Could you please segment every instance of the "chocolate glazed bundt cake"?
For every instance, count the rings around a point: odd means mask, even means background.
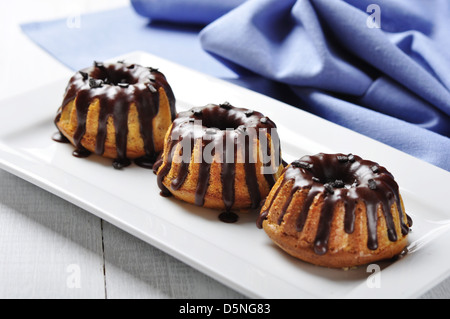
[[[276,244],[291,255],[303,260],[317,265],[340,268],[355,266],[393,257],[401,253],[406,246],[409,229],[412,225],[412,220],[405,212],[398,186],[393,177],[385,168],[372,161],[364,160],[354,155],[320,153],[313,156],[306,156],[288,166],[273,188],[261,210],[256,226],[263,229]]]
[[[163,150],[164,138],[166,133],[176,115],[175,102],[175,97],[164,75],[156,69],[144,67],[136,64],[129,64],[122,62],[106,64],[95,62],[93,66],[77,72],[69,81],[62,104],[57,113],[55,123],[61,135],[55,135],[54,139],[61,142],[67,141],[73,144],[76,149],[73,154],[79,157],[84,157],[94,153],[114,160],[113,164],[115,168],[121,168],[130,164],[130,159],[134,159],[137,164],[146,167],[151,167],[157,156]]]
[[[281,162],[280,142],[276,130],[276,126],[269,118],[258,112],[247,109],[234,107],[228,103],[219,105],[212,104],[202,107],[198,107],[186,112],[179,113],[167,135],[163,153],[160,159],[155,165],[155,171],[162,195],[173,195],[177,198],[196,205],[210,208],[224,209],[226,214],[221,217],[229,218],[229,222],[235,221],[236,216],[231,210],[257,208],[263,198],[267,195],[281,173],[283,166]]]

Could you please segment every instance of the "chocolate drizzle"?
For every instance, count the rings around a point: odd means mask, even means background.
[[[258,183],[256,167],[253,151],[257,139],[266,146],[270,143],[276,147],[276,151],[273,155],[269,152],[263,155],[267,156],[271,159],[276,156],[274,164],[271,160],[263,162],[263,165],[278,168],[281,163],[281,155],[279,151],[279,142],[274,123],[260,113],[246,109],[234,107],[228,103],[218,105],[211,104],[204,107],[198,107],[179,114],[173,123],[167,148],[165,152],[165,157],[156,162],[154,170],[157,175],[157,181],[163,195],[167,196],[171,193],[162,182],[172,169],[175,154],[182,158],[170,186],[172,190],[180,189],[188,176],[191,159],[195,145],[201,145],[202,149],[201,159],[197,159],[199,165],[198,172],[198,179],[195,192],[195,204],[203,207],[210,180],[211,163],[220,163],[221,167],[220,181],[222,185],[222,199],[226,213],[230,213],[235,202],[235,187],[236,165],[238,161],[238,153],[242,154],[245,177],[246,184],[251,201],[251,208],[257,208],[261,201],[260,187]],[[275,172],[264,175],[271,188],[275,183]],[[205,154],[212,155],[205,159]],[[264,118],[265,124],[260,120]],[[268,134],[272,134],[269,140]],[[258,134],[263,130],[263,134]],[[264,136],[263,141],[260,136]],[[223,215],[227,217],[232,215]]]
[[[70,143],[70,141],[63,135],[58,131],[59,132],[54,133],[52,137],[52,141],[53,140],[59,143]]]
[[[140,166],[150,168],[157,155],[155,150],[153,138],[153,120],[159,111],[159,88],[163,88],[169,101],[172,121],[176,115],[175,97],[164,75],[156,69],[143,67],[136,64],[127,64],[122,62],[107,64],[95,62],[94,66],[80,71],[71,78],[66,90],[63,102],[55,119],[55,125],[59,122],[63,111],[71,101],[75,101],[75,106],[77,113],[77,126],[73,138],[73,142],[75,147],[74,156],[87,156],[91,153],[83,147],[82,141],[86,131],[86,124],[89,107],[94,101],[98,100],[100,111],[98,121],[98,129],[96,140],[95,154],[103,156],[107,132],[108,119],[112,118],[114,124],[117,156],[114,161],[113,166],[119,168],[129,165],[130,161],[127,157],[128,115],[132,103],[135,103],[137,109],[140,127],[140,132],[144,142],[145,156],[134,161]]]
[[[262,224],[267,217],[272,206],[280,191],[287,182],[294,182],[287,200],[282,208],[277,222],[280,226],[295,194],[299,191],[307,191],[301,210],[295,225],[298,232],[302,231],[306,223],[311,205],[320,193],[323,197],[323,205],[321,209],[314,245],[314,251],[321,256],[327,252],[332,220],[335,212],[335,208],[338,203],[343,203],[345,212],[344,221],[344,231],[349,234],[353,233],[355,224],[355,212],[358,202],[364,203],[366,210],[368,237],[367,245],[369,249],[374,250],[378,249],[377,230],[378,215],[377,210],[380,205],[386,222],[387,234],[390,241],[397,241],[398,237],[390,207],[395,203],[399,214],[399,218],[402,235],[406,235],[412,225],[412,220],[403,211],[398,186],[393,177],[385,168],[371,161],[365,160],[356,155],[332,154],[325,154],[321,153],[313,156],[304,156],[299,161],[295,161],[285,169],[282,182],[275,191],[270,201],[266,204],[257,221],[258,228],[262,228]]]

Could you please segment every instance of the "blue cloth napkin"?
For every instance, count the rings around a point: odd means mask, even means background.
[[[222,78],[271,96],[380,141],[450,171],[450,56],[449,6],[446,1],[430,0],[426,3],[420,0],[380,0],[376,2],[381,10],[379,17],[370,0],[261,0],[235,1],[215,6],[216,1],[190,0],[188,5],[180,6],[181,0],[131,0],[132,7],[81,16],[81,28],[75,29],[68,28],[66,19],[22,25],[24,32],[51,54],[74,70],[90,65],[93,60],[101,60],[136,50],[144,50],[211,75]]]
[[[188,23],[205,25],[215,20],[246,1],[244,0],[161,0],[130,0],[137,13],[154,21],[162,21],[180,24]]]
[[[299,99],[297,106],[331,121],[371,137],[449,170],[450,166],[450,46],[450,5],[448,1],[402,1],[380,0],[375,7],[372,0],[352,0],[340,1],[318,0],[303,1],[297,0],[251,0],[207,26],[201,33],[202,47],[226,63],[240,65],[262,76],[287,85]]]
[[[92,65],[94,60],[101,61],[109,59],[135,51],[144,51],[217,77],[235,78],[236,74],[223,65],[202,49],[198,37],[201,27],[192,25],[171,24],[163,21],[154,22],[137,14],[131,5],[125,7],[77,16],[77,15],[50,21],[25,23],[21,25],[22,31],[36,43],[54,57],[71,69],[75,71]]]

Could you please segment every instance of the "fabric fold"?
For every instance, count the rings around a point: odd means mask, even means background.
[[[249,1],[228,15],[208,26],[200,33],[200,39],[204,49],[270,79],[291,85],[315,87],[345,94],[362,95],[371,84],[371,80],[364,70],[354,66],[348,58],[338,47],[334,47],[326,40],[327,35],[324,31],[311,3],[307,1],[288,1]]]
[[[313,113],[352,130],[363,134],[390,146],[447,170],[450,171],[450,164],[448,155],[450,147],[450,140],[446,137],[410,123],[361,106],[357,104],[336,97],[326,92],[314,89],[306,88],[292,88],[301,99],[306,111]],[[374,123],[381,123],[375,126]],[[330,112],[331,108],[335,112]],[[351,141],[347,142],[351,145]]]
[[[154,21],[159,21],[170,22],[180,24],[200,24],[205,25],[215,20],[244,2],[246,0],[226,0],[224,1],[198,0],[131,0],[132,5],[138,14]]]
[[[200,37],[203,48],[223,61],[244,67],[261,76],[288,86],[298,99],[293,105],[383,142],[420,158],[426,157],[437,165],[450,171],[450,92],[448,84],[450,80],[449,41],[444,39],[450,36],[450,21],[443,18],[450,13],[449,6],[445,1],[433,0],[425,7],[420,0],[404,1],[379,0],[376,6],[369,0],[341,0],[337,1],[319,0],[250,0],[239,7],[215,21],[201,31]],[[373,24],[373,13],[379,9],[379,25]]]

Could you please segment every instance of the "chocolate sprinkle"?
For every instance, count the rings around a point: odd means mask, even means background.
[[[351,163],[355,162],[355,156],[353,154],[349,154],[348,157],[348,161],[352,162]]]
[[[83,80],[87,80],[89,77],[88,73],[81,71],[78,72],[82,75],[83,79]]]
[[[344,155],[338,155],[337,158],[338,161],[342,163],[346,163],[348,160],[348,156]]]
[[[333,184],[327,183],[325,183],[324,186],[325,190],[331,194],[334,194],[334,189],[332,185]]]
[[[293,162],[292,163],[291,165],[298,168],[309,169],[311,169],[313,167],[311,163],[304,162],[304,161],[297,160]]]
[[[248,117],[254,114],[254,111],[252,110],[248,110],[243,113]]]
[[[342,180],[338,179],[339,180],[335,180],[332,184],[333,187],[338,188],[342,188],[346,185],[345,184]]]
[[[102,62],[94,61],[94,66],[97,68],[104,69],[105,67],[103,63]]]
[[[103,80],[97,79],[99,80],[92,78],[89,79],[89,84],[90,88],[101,88],[103,85],[104,84]]]
[[[231,109],[232,106],[231,105],[229,102],[225,102],[221,104],[219,104],[220,107],[227,110]]]
[[[368,187],[372,190],[376,190],[377,188],[377,184],[374,179],[369,179],[368,182]]]

